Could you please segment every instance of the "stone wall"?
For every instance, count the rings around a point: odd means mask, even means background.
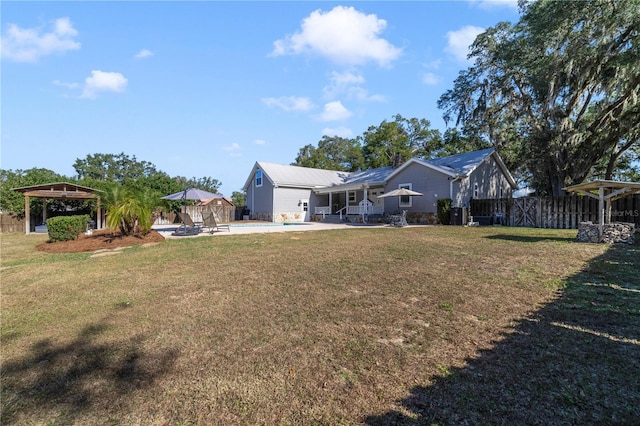
[[[634,244],[635,223],[629,223],[617,222],[603,225],[603,232],[601,238],[599,234],[598,225],[591,222],[581,222],[578,227],[577,242],[601,243],[600,242],[609,244],[618,243]]]

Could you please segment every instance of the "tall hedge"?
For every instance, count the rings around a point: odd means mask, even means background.
[[[450,214],[452,203],[452,199],[448,198],[441,198],[437,200],[437,214],[440,224],[445,225],[450,225]]]
[[[89,219],[89,215],[78,215],[74,216],[60,216],[47,219],[46,223],[50,242],[73,240],[76,239],[78,235],[86,231]]]

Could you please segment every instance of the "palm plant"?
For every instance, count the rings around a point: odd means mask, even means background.
[[[107,226],[111,229],[119,229],[123,235],[136,235],[140,234],[145,235],[150,231],[155,219],[156,209],[160,201],[159,197],[153,192],[148,190],[142,191],[137,191],[118,185],[113,185],[107,193],[105,200],[107,207]]]

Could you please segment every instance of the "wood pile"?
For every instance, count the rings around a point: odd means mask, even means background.
[[[617,222],[609,224],[605,224],[603,228],[602,237],[599,234],[598,225],[591,222],[580,222],[578,229],[578,234],[576,240],[579,242],[600,243],[599,242],[610,244],[617,243],[634,244],[635,223],[629,223]]]

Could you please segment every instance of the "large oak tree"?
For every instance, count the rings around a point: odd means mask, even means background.
[[[520,167],[529,174],[532,186],[540,192],[559,196],[566,185],[579,183],[593,175],[597,165],[606,164],[603,177],[611,180],[626,152],[637,148],[640,131],[640,0],[602,0],[566,2],[543,0],[535,2],[520,2],[522,18],[517,24],[502,22],[478,36],[469,53],[474,65],[460,72],[453,88],[441,96],[437,104],[444,112],[445,121],[455,120],[465,134],[486,137],[497,149],[515,153],[513,167]]]

